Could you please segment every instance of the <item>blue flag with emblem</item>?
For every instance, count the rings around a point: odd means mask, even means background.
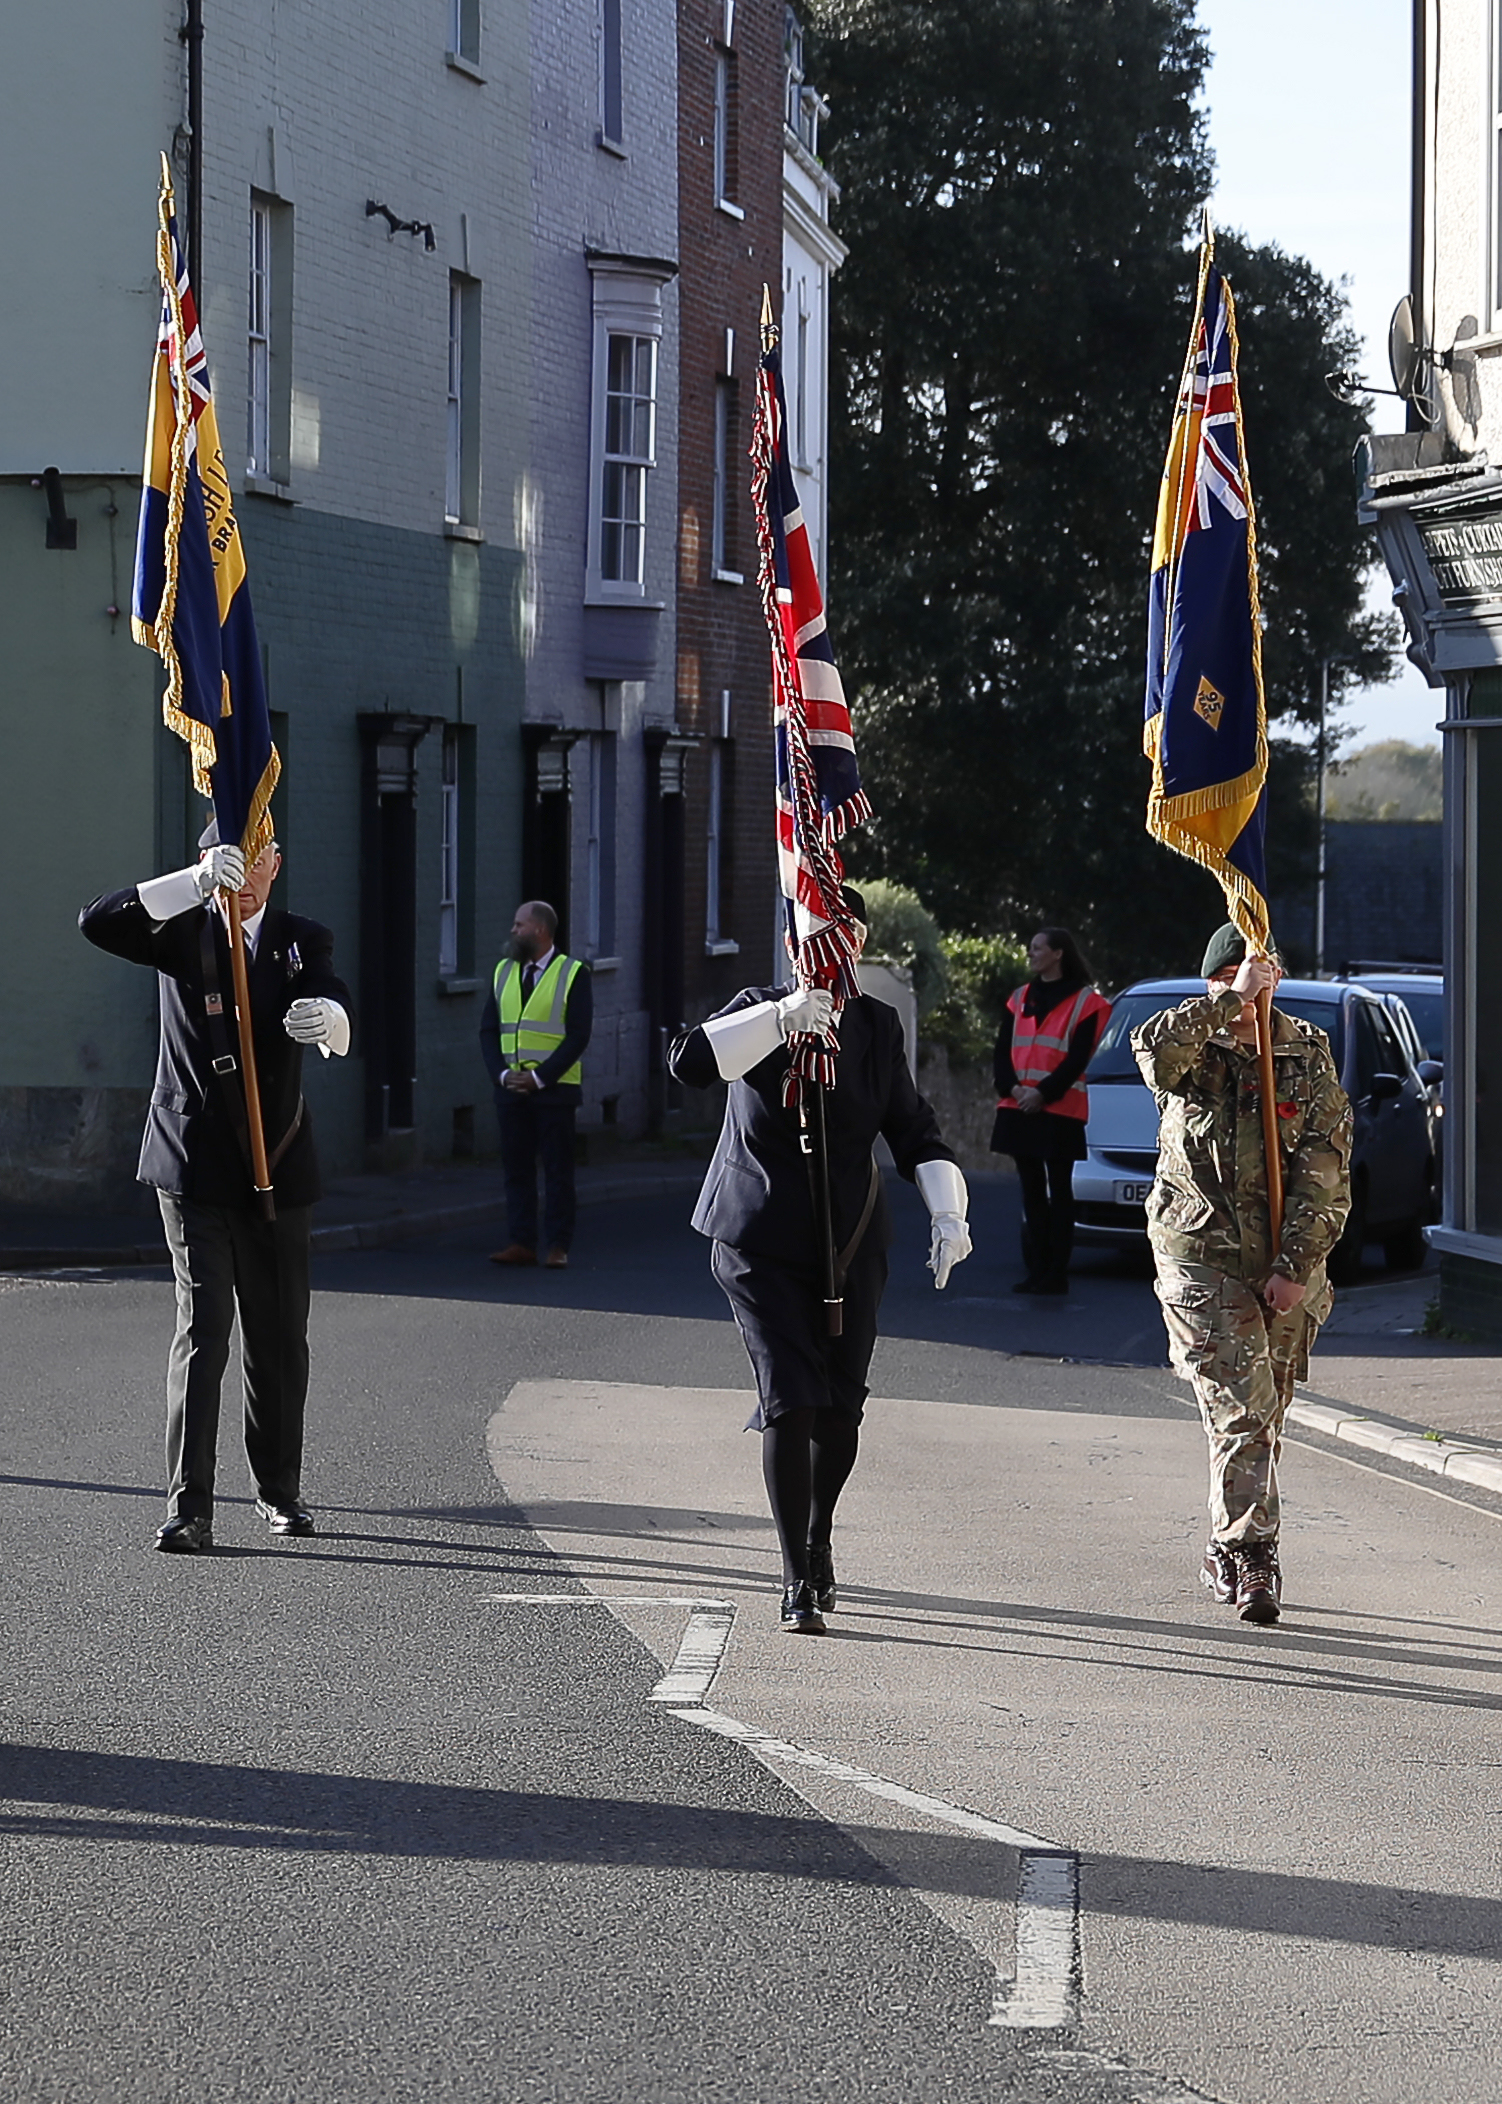
[[[163,301],[152,379],[133,591],[132,630],[135,640],[158,651],[169,677],[162,708],[167,724],[191,746],[195,787],[213,801],[220,841],[240,846],[251,863],[273,838],[269,804],[281,767],[272,739],[262,665],[246,577],[246,565],[217,426],[192,288],[179,246],[169,165],[162,157],[157,258]]]
[[[1229,914],[1256,953],[1265,952],[1268,936],[1265,861],[1267,747],[1253,501],[1246,460],[1237,371],[1237,335],[1232,291],[1213,263],[1213,244],[1208,230],[1201,250],[1196,307],[1159,499],[1152,559],[1144,744],[1153,769],[1146,824],[1153,837],[1212,871],[1222,885]]]

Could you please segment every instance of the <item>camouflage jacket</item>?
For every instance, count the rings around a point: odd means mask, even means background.
[[[1132,1034],[1133,1052],[1160,1109],[1160,1148],[1157,1177],[1148,1205],[1149,1237],[1160,1260],[1208,1264],[1248,1283],[1260,1285],[1274,1269],[1308,1286],[1342,1231],[1350,1201],[1351,1108],[1337,1078],[1326,1036],[1317,1027],[1273,1008],[1273,1046],[1284,1185],[1284,1212],[1279,1257],[1272,1262],[1256,1046],[1239,1044],[1228,1032],[1239,1008],[1238,997],[1227,991],[1193,998],[1153,1017]]]

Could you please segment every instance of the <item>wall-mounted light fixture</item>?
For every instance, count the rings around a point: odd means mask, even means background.
[[[386,204],[367,199],[365,217],[383,216],[388,224],[388,241],[398,232],[404,232],[414,236],[423,235],[425,251],[432,252],[436,246],[434,229],[431,223],[421,222],[414,219],[404,220],[398,217]]]
[[[45,534],[46,549],[77,550],[77,521],[67,514],[60,472],[55,466],[44,469],[41,476],[32,478],[32,487],[44,489],[47,498],[48,512]]]

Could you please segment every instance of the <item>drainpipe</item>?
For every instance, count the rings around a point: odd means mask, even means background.
[[[1427,118],[1428,59],[1427,17],[1429,0],[1412,0],[1412,73],[1409,289],[1416,341],[1426,343],[1429,320],[1425,290],[1428,123]],[[1406,427],[1410,432],[1428,429],[1416,402],[1407,403]]]
[[[200,299],[204,296],[204,0],[187,0],[187,16],[178,34],[187,46],[187,263]]]

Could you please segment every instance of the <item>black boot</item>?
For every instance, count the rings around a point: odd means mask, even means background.
[[[1236,1571],[1236,1603],[1240,1619],[1259,1624],[1275,1624],[1280,1617],[1281,1575],[1275,1541],[1263,1541],[1233,1548]]]
[[[799,1581],[783,1589],[780,1623],[784,1633],[814,1636],[826,1634],[826,1626],[811,1585],[806,1581]]]
[[[837,1603],[836,1579],[830,1544],[817,1544],[810,1541],[808,1545],[808,1564],[811,1584],[819,1611],[827,1616],[835,1611]]]

